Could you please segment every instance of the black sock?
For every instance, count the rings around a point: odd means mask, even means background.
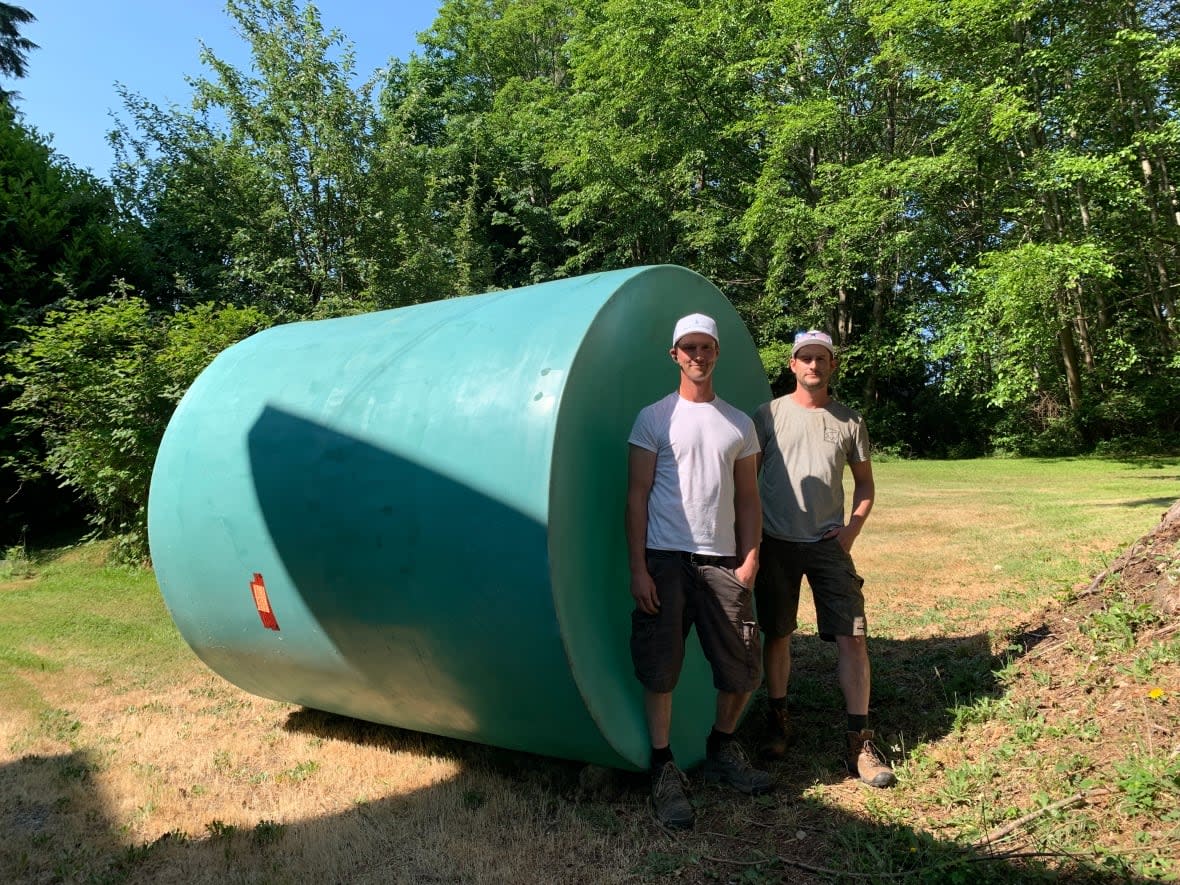
[[[673,754],[669,745],[662,748],[657,748],[653,747],[651,751],[651,771],[656,774],[663,768],[666,763],[674,761]]]
[[[768,711],[772,712],[779,710],[786,710],[787,706],[787,699],[785,695],[780,698],[768,697],[767,699]]]
[[[720,749],[722,745],[734,739],[734,733],[726,733],[719,730],[714,726],[707,739],[706,748],[707,754],[712,755],[716,754]]]
[[[864,730],[867,724],[867,715],[859,715],[849,713],[847,716],[847,727],[848,731],[858,733]]]

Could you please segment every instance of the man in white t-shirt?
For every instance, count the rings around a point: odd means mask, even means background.
[[[640,411],[629,438],[629,474],[626,521],[633,599],[631,650],[637,678],[644,687],[645,711],[651,745],[652,805],[657,820],[667,827],[688,828],[695,821],[686,778],[676,765],[670,745],[672,694],[680,674],[688,631],[694,624],[718,691],[715,724],[707,739],[703,776],[707,782],[723,782],[753,796],[767,792],[771,785],[768,773],[753,768],[733,735],[741,713],[761,678],[760,648],[752,597],[762,527],[756,461],[760,449],[751,418],[714,394],[712,374],[720,350],[715,320],[700,313],[682,317],[675,326],[670,354],[680,371],[678,390]]]
[[[764,638],[770,738],[763,750],[771,757],[783,757],[791,734],[786,702],[791,660],[790,639],[796,628],[801,582],[806,575],[813,596],[820,638],[836,643],[838,680],[846,705],[847,727],[844,757],[849,773],[872,787],[889,787],[896,778],[873,743],[874,732],[866,727],[871,692],[863,579],[857,574],[850,552],[873,506],[875,491],[868,433],[862,415],[831,397],[829,383],[838,363],[829,334],[813,329],[795,337],[790,365],[797,382],[794,391],[761,406],[753,416],[760,443],[760,495],[763,505],[762,569],[756,584],[758,619]],[[853,478],[852,511],[846,522],[843,477],[846,466]]]

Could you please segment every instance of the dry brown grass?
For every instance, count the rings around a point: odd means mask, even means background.
[[[1093,493],[1069,515],[1049,520],[1026,490],[1007,498],[973,480],[927,490],[909,465],[879,465],[880,503],[856,551],[871,592],[870,613],[876,632],[874,717],[902,775],[899,788],[886,794],[859,788],[833,764],[841,730],[830,647],[801,631],[791,701],[804,736],[787,760],[775,766],[776,793],[755,801],[698,786],[699,826],[689,835],[664,834],[649,819],[645,779],[349,720],[249,696],[210,673],[186,650],[175,663],[124,681],[84,667],[19,672],[21,684],[0,682],[10,702],[0,723],[0,882],[222,883],[411,882],[822,881],[832,869],[878,870],[868,881],[939,880],[938,869],[1002,870],[1001,877],[1031,876],[1043,868],[990,861],[969,843],[1006,817],[987,818],[1001,806],[1030,811],[1031,767],[1054,749],[1046,736],[983,783],[963,805],[947,798],[946,772],[991,763],[990,749],[1010,739],[1020,721],[1002,717],[957,729],[941,706],[953,707],[958,691],[1029,705],[1049,722],[1099,714],[1112,720],[1108,735],[1127,752],[1145,739],[1177,745],[1176,720],[1152,719],[1137,685],[1113,678],[1098,708],[1082,684],[1088,660],[1041,660],[1057,674],[1051,698],[1032,676],[1002,684],[990,676],[1011,633],[1044,623],[1063,584],[1076,585],[1154,523],[1162,508],[1138,486]],[[1169,843],[1168,823],[1144,839],[1142,820],[1113,812],[1121,807],[1113,796],[1089,802],[1128,829],[1109,838],[1110,851]],[[1092,740],[1074,734],[1072,752],[1102,767]],[[743,729],[750,745],[759,740],[757,715]],[[907,852],[923,862],[906,870]],[[1063,781],[1060,799],[1077,788]],[[40,703],[17,702],[20,691]]]
[[[20,758],[4,758],[0,776],[6,814],[0,868],[10,874],[3,881],[85,881],[98,870],[115,882],[539,881],[576,863],[563,877],[576,881],[604,881],[627,864],[616,841],[578,818],[578,805],[558,801],[545,784],[512,778],[510,768],[471,763],[494,752],[407,732],[343,720],[246,695],[206,671],[194,659],[191,673],[179,683],[150,690],[112,691],[77,684],[75,675],[38,680],[37,688],[79,722],[67,735],[48,733],[31,716],[7,716],[0,732],[0,746],[22,748]],[[137,846],[144,857],[131,863]]]

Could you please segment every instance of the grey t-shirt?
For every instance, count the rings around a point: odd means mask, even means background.
[[[763,455],[759,485],[763,511],[763,527],[766,534],[783,540],[803,542],[817,541],[829,530],[844,525],[844,501],[843,475],[846,465],[869,461],[871,449],[866,425],[859,413],[835,400],[820,408],[809,409],[799,405],[788,394],[763,405],[754,414],[754,423]]]

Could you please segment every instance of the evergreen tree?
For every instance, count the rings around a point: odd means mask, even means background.
[[[26,75],[27,54],[38,46],[20,33],[19,26],[33,22],[37,19],[25,9],[8,3],[0,2],[0,75],[21,78]],[[15,93],[0,88],[0,104],[10,104]]]

